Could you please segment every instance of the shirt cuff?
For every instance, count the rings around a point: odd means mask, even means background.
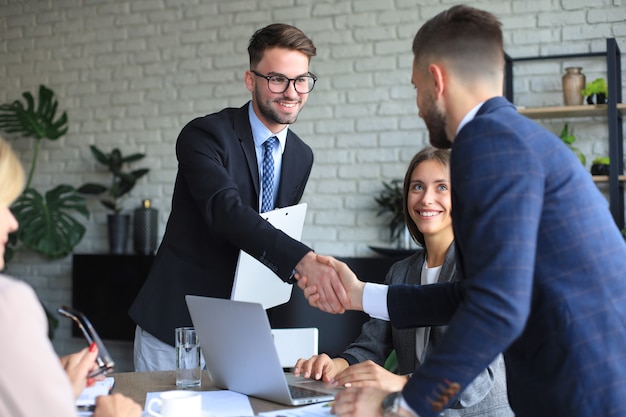
[[[371,283],[365,283],[362,301],[363,307],[363,311],[371,317],[382,320],[389,321],[389,314],[387,306],[387,298],[388,286],[383,284]]]
[[[414,417],[419,417],[419,416],[408,404],[405,400],[403,395],[401,395],[399,405],[402,409],[406,410],[411,413]]]

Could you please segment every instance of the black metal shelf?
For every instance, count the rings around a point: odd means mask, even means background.
[[[609,102],[605,105],[587,106],[572,106],[536,108],[522,108],[519,112],[535,119],[552,118],[566,118],[606,116],[609,133],[609,147],[610,169],[608,178],[609,186],[609,198],[610,210],[617,225],[620,229],[624,228],[624,186],[623,175],[624,171],[623,150],[623,116],[626,112],[626,107],[622,102],[622,91],[620,50],[614,38],[607,38],[606,43],[606,52],[581,53],[513,58],[505,53],[505,97],[513,103],[514,92],[513,85],[513,64],[517,62],[544,60],[559,60],[575,58],[584,58],[605,57],[607,68],[607,82]]]

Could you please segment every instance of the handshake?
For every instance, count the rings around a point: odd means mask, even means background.
[[[347,310],[357,310],[362,311],[362,299],[365,283],[359,280],[352,270],[343,262],[329,256],[318,255],[311,251],[301,259],[296,268],[297,273],[295,275],[299,287],[304,291],[304,295],[310,305],[328,313],[339,314],[343,313]]]

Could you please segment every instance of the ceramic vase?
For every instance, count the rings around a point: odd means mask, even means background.
[[[154,254],[157,248],[156,244],[158,229],[158,211],[151,207],[151,202],[147,199],[142,201],[142,207],[135,209],[133,219],[133,226],[134,236],[133,240],[135,253],[143,255],[150,255]]]
[[[564,104],[567,106],[576,105],[582,105],[584,97],[581,94],[581,90],[585,88],[585,76],[582,72],[582,67],[568,67],[564,69],[566,72],[562,78],[562,88],[564,100]]]

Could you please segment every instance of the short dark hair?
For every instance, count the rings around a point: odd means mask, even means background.
[[[415,154],[410,163],[405,175],[403,187],[403,208],[405,223],[413,239],[423,247],[425,247],[425,241],[424,236],[412,219],[409,214],[408,201],[408,197],[412,173],[417,166],[423,162],[430,160],[434,160],[440,163],[445,168],[449,169],[450,161],[450,149],[439,149],[429,146]]]
[[[445,10],[429,20],[419,29],[413,40],[413,52],[416,66],[422,70],[431,63],[434,58],[445,58],[454,66],[465,71],[475,74],[502,70],[504,63],[503,36],[499,20],[491,13],[464,5],[458,5]]]
[[[277,47],[298,51],[304,54],[310,58],[316,55],[316,48],[311,39],[304,34],[301,30],[291,25],[279,23],[275,23],[258,30],[253,35],[250,40],[248,48],[251,69],[255,69],[256,65],[260,62],[266,49]]]

